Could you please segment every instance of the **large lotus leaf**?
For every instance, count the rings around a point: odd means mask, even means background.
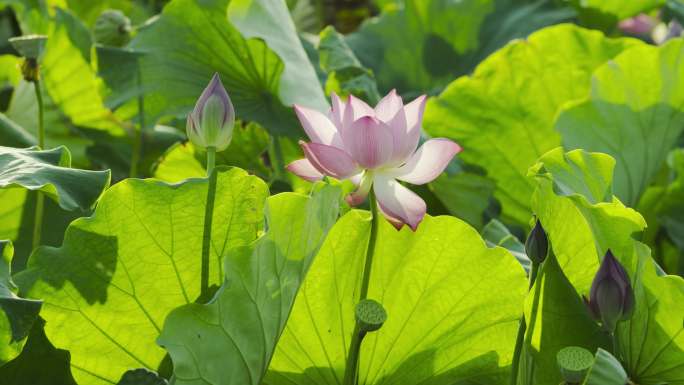
[[[335,92],[339,95],[353,94],[374,105],[380,100],[374,73],[363,66],[359,61],[345,40],[343,35],[336,31],[331,25],[320,31],[317,49],[321,69],[327,73],[326,86],[326,93]]]
[[[458,384],[472,383],[507,384],[515,336],[527,286],[524,271],[515,259],[501,247],[488,248],[475,229],[455,218],[427,216],[415,233],[406,228],[399,232],[381,218],[370,280],[369,297],[382,303],[388,314],[388,319],[379,331],[367,335],[361,348],[359,384]],[[342,380],[349,343],[354,326],[354,307],[357,303],[370,224],[367,212],[355,210],[345,215],[332,230],[315,260],[297,297],[292,314],[278,346],[265,381],[266,384],[339,384]]]
[[[27,299],[21,298],[16,295],[17,288],[12,280],[11,273],[11,260],[13,256],[13,247],[11,241],[0,240],[0,339],[2,339],[0,346],[0,365],[8,361],[16,356],[20,353],[26,338],[41,308],[41,301]]]
[[[625,206],[613,195],[594,203],[579,191],[560,190],[559,185],[569,185],[571,180],[584,181],[583,185],[599,185],[611,182],[598,180],[603,177],[593,170],[593,165],[602,164],[602,169],[610,169],[615,163],[608,155],[577,150],[565,153],[559,148],[544,155],[529,173],[537,179],[538,186],[533,199],[533,207],[549,235],[553,249],[564,271],[579,293],[588,295],[590,282],[597,269],[600,259],[609,248],[627,269],[630,274],[635,293],[636,303],[634,314],[631,319],[618,325],[619,351],[631,380],[635,383],[653,385],[665,383],[676,384],[684,382],[684,366],[681,361],[684,356],[684,334],[681,329],[684,318],[684,280],[677,276],[658,276],[648,247],[632,238],[644,229],[646,223],[637,212]],[[561,170],[572,170],[567,174]]]
[[[490,207],[490,203],[496,184],[490,179],[484,176],[468,172],[459,172],[452,174],[446,172],[429,184],[429,188],[439,200],[447,209],[450,214],[464,220],[474,227],[480,229],[483,227],[485,218],[485,211]]]
[[[70,168],[71,158],[69,151],[64,147],[59,147],[51,150],[19,149],[8,147],[0,147],[0,188],[17,187],[23,187],[30,190],[41,190],[57,201],[61,207],[67,210],[87,210],[94,206],[101,194],[109,185],[110,171],[95,171],[75,169]]]
[[[592,351],[601,346],[605,346],[610,342],[590,316],[582,300],[561,269],[555,256],[551,253],[541,266],[538,276],[525,304],[525,315],[527,326],[524,346],[518,376],[518,385],[554,385],[563,382],[556,359],[558,351],[567,346],[580,346]]]
[[[0,239],[4,239],[15,240],[20,230],[25,200],[26,202],[27,191],[22,189],[0,189],[0,201],[3,205],[0,205]]]
[[[369,20],[362,25],[358,32],[349,35],[348,42],[364,66],[371,68],[377,77],[379,90],[383,93],[395,87],[403,94],[417,94],[442,89],[453,77],[469,73],[480,60],[512,39],[524,37],[539,28],[567,20],[575,13],[569,7],[559,7],[547,0],[522,1],[512,0],[469,0],[461,1],[439,0],[406,0],[399,6],[385,8],[380,16]]]
[[[165,317],[173,308],[195,301],[199,295],[203,222],[208,182],[204,179],[192,179],[173,186],[156,180],[128,179],[115,185],[104,194],[92,217],[75,220],[67,229],[63,245],[59,248],[41,247],[32,255],[27,269],[15,276],[15,281],[28,296],[45,300],[41,316],[46,319],[46,334],[55,346],[70,350],[72,370],[77,381],[84,384],[103,384],[117,381],[127,369],[141,367],[156,370],[165,354],[155,343]],[[222,259],[228,248],[246,244],[255,239],[262,225],[262,209],[267,190],[263,182],[238,168],[219,172],[211,240],[210,284],[220,284],[222,280]]]
[[[439,97],[430,100],[426,108],[424,126],[430,135],[453,138],[465,148],[460,156],[464,161],[482,167],[497,184],[495,196],[502,204],[503,216],[520,224],[527,224],[531,214],[529,203],[534,187],[534,182],[526,178],[527,169],[544,153],[560,145],[560,137],[553,127],[556,115],[565,102],[587,96],[592,71],[624,50],[640,43],[630,39],[609,39],[599,32],[587,30],[571,25],[561,25],[544,29],[529,36],[527,40],[514,42],[492,55],[480,64],[473,75],[456,79]]]
[[[145,112],[150,120],[165,115],[183,117],[191,109],[214,72],[218,72],[231,97],[240,118],[259,122],[272,133],[298,135],[298,125],[291,109],[286,107],[296,102],[320,109],[328,108],[312,66],[301,46],[284,3],[259,0],[213,0],[200,2],[193,0],[174,0],[166,5],[161,15],[139,31],[129,47],[145,54],[139,60],[142,82],[141,92],[145,92]],[[115,89],[115,93],[127,90]]]
[[[571,0],[572,3],[579,8],[591,12],[596,12],[614,17],[614,21],[622,20],[636,15],[640,13],[649,11],[665,4],[667,0],[631,0],[627,1],[619,0]]]
[[[681,63],[684,58],[684,41],[677,38],[660,47],[645,45],[625,52],[598,69],[592,77],[592,89],[589,98],[567,106],[560,114],[555,125],[562,135],[564,146],[568,149],[582,148],[586,150],[607,153],[616,159],[614,193],[629,206],[635,206],[641,195],[665,162],[669,150],[675,146],[684,128],[684,74]]]
[[[266,220],[268,231],[251,246],[231,250],[225,258],[225,282],[214,299],[208,305],[192,304],[174,310],[166,320],[158,343],[169,351],[174,363],[175,384],[240,385],[259,385],[266,371],[277,342],[287,321],[299,287],[317,251],[337,218],[341,191],[340,187],[324,186],[310,198],[296,193],[284,193],[268,198],[266,208]]]
[[[671,170],[676,174],[676,178],[667,186],[662,197],[657,206],[657,214],[658,218],[672,240],[681,250],[684,250],[684,149],[677,149],[671,153],[669,161]]]

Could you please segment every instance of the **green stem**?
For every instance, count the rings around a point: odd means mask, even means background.
[[[213,147],[207,147],[207,174],[209,181],[205,210],[205,214],[202,249],[201,266],[201,283],[200,298],[204,301],[208,300],[209,278],[209,256],[211,245],[211,238],[213,214],[216,189],[217,175],[215,171],[215,161],[216,149]]]
[[[357,321],[351,341],[344,374],[343,385],[357,385],[359,353],[362,341],[366,334],[366,332],[360,331],[359,322]]]
[[[371,230],[369,241],[366,252],[365,264],[363,272],[362,283],[360,294],[360,300],[363,300],[367,298],[369,284],[372,265],[373,256],[375,249],[375,245],[377,238],[378,226],[379,218],[377,210],[377,206],[373,190],[371,189],[369,196],[369,201],[371,213],[372,215]]]
[[[269,145],[268,151],[271,162],[271,166],[273,170],[272,180],[284,180],[282,171],[285,167],[283,158],[282,149],[279,138],[276,136],[272,136]]]
[[[622,363],[622,359],[619,348],[619,341],[617,333],[617,326],[616,328],[611,334],[610,332],[610,336],[612,343],[612,350],[613,356],[617,358]]]
[[[35,249],[40,244],[41,240],[42,225],[44,206],[44,196],[39,190],[37,192],[35,211],[33,235],[32,240],[32,249]],[[45,138],[44,115],[44,108],[41,88],[40,87],[40,83],[38,79],[33,81],[38,107],[38,145],[41,150],[45,148]]]
[[[519,367],[520,357],[522,350],[525,335],[527,326],[525,318],[523,314],[520,321],[518,330],[516,340],[513,357],[511,371],[511,378],[510,385],[516,385]],[[528,292],[532,289],[538,273],[539,267],[539,263],[533,263],[530,273],[529,280]]]
[[[144,97],[141,91],[138,97],[138,107],[139,129],[136,134],[133,145],[133,151],[131,159],[131,164],[130,168],[129,177],[133,178],[137,177],[138,173],[138,165],[140,161],[142,154],[142,145],[144,134],[145,125],[144,104]],[[140,73],[139,69],[137,79],[139,90],[141,87],[141,80]]]

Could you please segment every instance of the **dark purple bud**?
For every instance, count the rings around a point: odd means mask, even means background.
[[[525,243],[525,249],[527,256],[531,259],[533,263],[538,264],[542,263],[545,260],[548,253],[548,239],[539,219],[537,219],[534,227],[530,233]]]
[[[624,268],[614,256],[610,250],[608,250],[592,283],[588,307],[593,316],[602,323],[603,328],[610,332],[614,332],[617,322],[629,319],[632,314],[634,306],[634,296],[629,276]]]

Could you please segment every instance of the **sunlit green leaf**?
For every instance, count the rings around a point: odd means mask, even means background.
[[[538,186],[533,199],[533,207],[549,235],[553,249],[565,274],[581,295],[587,295],[592,278],[597,269],[600,260],[609,248],[630,273],[636,300],[635,310],[631,320],[618,323],[619,356],[623,359],[627,373],[632,381],[639,384],[653,385],[665,383],[679,383],[684,381],[684,367],[681,359],[684,355],[684,335],[682,331],[684,316],[684,280],[677,276],[657,276],[655,264],[647,247],[632,237],[645,229],[646,224],[640,214],[624,205],[614,196],[595,201],[587,198],[582,191],[572,191],[558,186],[578,182],[584,185],[604,185],[611,181],[601,180],[600,173],[593,172],[594,166],[600,164],[602,170],[609,170],[616,163],[608,155],[577,150],[565,153],[559,148],[544,155],[529,173],[537,179]]]
[[[104,194],[92,217],[75,220],[67,229],[63,245],[59,248],[43,247],[34,252],[25,271],[14,278],[27,295],[45,300],[41,316],[46,319],[45,332],[56,347],[70,349],[73,375],[82,384],[103,384],[117,381],[128,368],[144,367],[156,371],[165,353],[155,342],[167,314],[176,307],[195,301],[199,294],[202,236],[207,186],[207,179],[191,179],[175,186],[153,180],[128,179],[115,185]],[[238,168],[219,172],[213,221],[210,266],[210,284],[221,284],[223,277],[222,260],[228,248],[244,245],[255,239],[262,225],[262,207],[267,191],[264,183]]]
[[[240,385],[259,385],[287,320],[301,282],[325,236],[337,218],[341,188],[326,186],[311,198],[296,193],[284,193],[269,198],[266,207],[266,222],[269,230],[251,246],[231,249],[225,259],[225,282],[215,297],[208,305],[192,304],[173,311],[166,320],[159,343],[167,349],[174,360],[175,384]]]
[[[424,127],[431,135],[453,138],[465,148],[459,156],[464,161],[482,167],[498,185],[494,195],[501,203],[504,218],[526,225],[531,215],[529,203],[535,184],[525,177],[528,168],[543,154],[561,143],[560,135],[553,128],[556,115],[564,103],[588,95],[592,71],[627,48],[639,43],[633,39],[609,39],[599,32],[587,30],[571,25],[561,25],[542,30],[531,35],[527,40],[513,42],[482,62],[472,76],[457,79],[437,98],[430,100],[426,109]]]
[[[515,259],[502,248],[488,248],[475,230],[463,222],[452,217],[426,217],[415,233],[406,228],[398,232],[382,218],[375,250],[368,297],[379,301],[387,311],[388,319],[380,330],[366,336],[361,349],[359,384],[397,383],[406,384],[446,384],[469,383],[506,384],[518,322],[527,285],[523,270]],[[348,347],[354,325],[354,307],[357,303],[370,225],[367,212],[352,211],[344,216],[334,227],[316,258],[297,297],[291,317],[278,345],[265,382],[270,385],[283,384],[339,384],[342,379]]]
[[[606,153],[615,158],[616,162],[614,185],[614,193],[629,206],[635,206],[639,198],[664,163],[670,149],[674,147],[684,128],[684,74],[681,63],[684,58],[684,41],[677,39],[661,47],[643,46],[628,50],[597,70],[592,77],[591,95],[585,100],[570,105],[562,110],[555,125],[563,138],[563,144],[568,150],[577,148]]]

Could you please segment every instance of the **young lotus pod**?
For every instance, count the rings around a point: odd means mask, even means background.
[[[215,73],[210,82],[201,95],[196,104],[192,112],[188,115],[186,129],[188,137],[194,145],[205,149],[211,147],[215,148],[217,152],[227,148],[232,138],[232,134],[235,121],[235,112],[229,96],[222,84],[218,74],[219,73]]]
[[[581,383],[594,362],[594,357],[591,352],[583,348],[575,346],[569,346],[559,350],[556,356],[558,367],[565,382],[571,384],[576,384]]]
[[[629,276],[621,264],[619,263],[610,250],[608,250],[592,283],[589,300],[585,301],[594,318],[602,323],[603,329],[611,333],[614,332],[617,322],[631,318],[634,307],[634,295]]]
[[[545,260],[548,253],[548,239],[539,219],[537,219],[534,227],[530,233],[525,243],[525,249],[527,256],[531,259],[533,263],[538,264],[542,263]]]
[[[8,39],[8,40],[15,50],[19,52],[20,55],[27,59],[39,60],[43,53],[47,39],[47,36],[43,35],[27,35],[25,36],[15,37]]]
[[[370,332],[375,331],[381,328],[387,318],[387,314],[383,306],[377,301],[370,299],[364,299],[357,304],[355,311],[355,316],[361,332]]]
[[[118,10],[113,10],[109,9],[102,12],[96,21],[94,28],[94,36],[96,42],[105,45],[117,47],[121,47],[125,45],[130,41],[131,33],[131,23],[129,18],[122,12]]]

